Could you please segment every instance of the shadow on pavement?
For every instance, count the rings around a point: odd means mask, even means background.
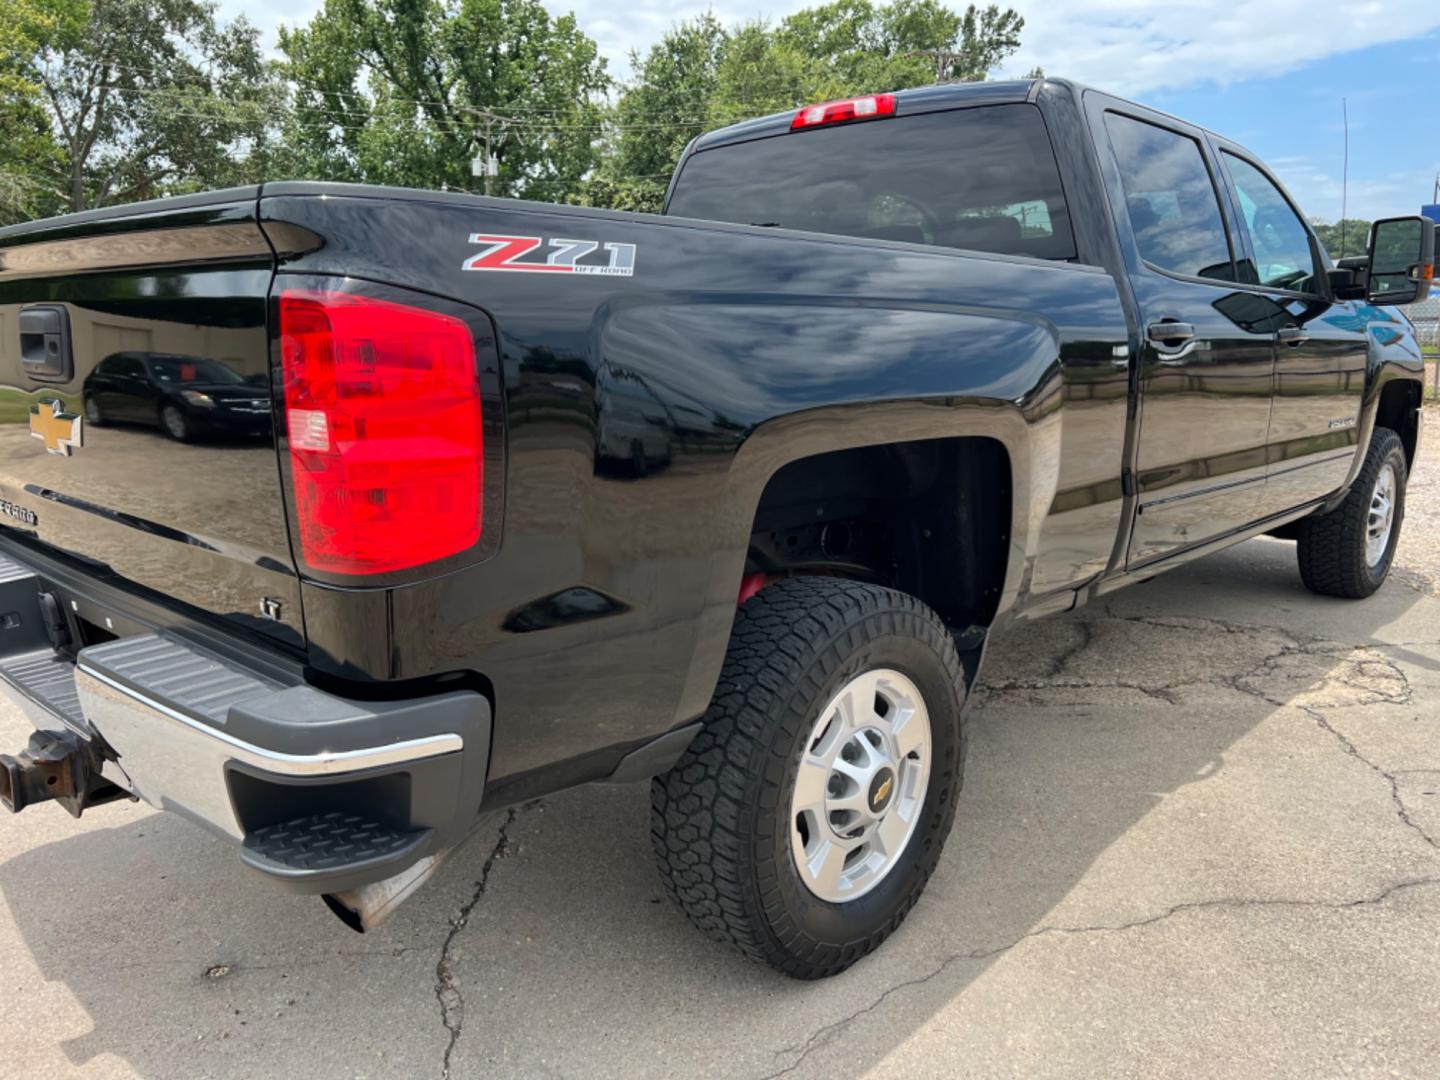
[[[645,787],[580,789],[518,812],[498,844],[491,829],[448,865],[439,880],[375,934],[354,937],[310,899],[280,895],[242,871],[229,850],[172,816],[154,815],[45,844],[0,865],[0,891],[43,979],[62,984],[94,1025],[62,1036],[64,1052],[76,1066],[111,1055],[142,1075],[440,1075],[447,1044],[435,974],[452,918],[475,894],[478,869],[492,847],[501,857],[443,960],[455,987],[453,1074],[771,1076],[806,1064],[889,1000],[886,1022],[847,1042],[847,1074],[873,1067],[977,979],[1006,948],[1066,913],[1104,901],[1107,923],[1161,911],[1209,865],[1229,857],[1184,832],[1159,833],[1149,874],[1115,880],[1105,854],[1174,793],[1215,779],[1231,747],[1280,710],[1408,699],[1408,684],[1392,663],[1353,647],[1389,639],[1421,597],[1395,582],[1367,603],[1345,604],[1309,596],[1298,583],[1292,545],[1262,540],[1202,561],[1063,618],[1021,626],[995,642],[975,713],[966,787],[946,855],[923,901],[882,951],[834,981],[803,985],[774,976],[703,940],[664,899],[649,856]],[[1280,823],[1277,843],[1306,843],[1303,823]],[[1408,642],[1402,648],[1428,670],[1437,665]]]

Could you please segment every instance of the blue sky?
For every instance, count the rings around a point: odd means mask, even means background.
[[[1411,39],[1352,51],[1302,66],[1286,74],[1216,86],[1158,91],[1141,95],[1149,104],[1204,125],[1249,147],[1276,171],[1309,216],[1335,221],[1341,213],[1344,143],[1341,98],[1348,103],[1350,143],[1349,216],[1369,218],[1415,212],[1421,203],[1430,203],[1435,179],[1440,170],[1440,31]]]
[[[1027,18],[1022,49],[996,75],[1022,73],[1038,63],[1050,74],[1074,78],[1155,106],[1211,128],[1247,146],[1275,169],[1308,216],[1335,221],[1341,211],[1341,96],[1348,98],[1350,114],[1349,216],[1369,218],[1413,212],[1429,199],[1440,164],[1440,0],[1167,0],[1007,0]],[[815,0],[715,0],[711,3],[661,0],[543,0],[554,13],[574,10],[584,30],[597,40],[615,75],[628,74],[627,53],[655,41],[673,22],[711,9],[725,22],[780,17]],[[262,27],[272,45],[279,24],[302,21],[319,6],[318,0],[221,0],[222,11],[232,16],[243,12]]]

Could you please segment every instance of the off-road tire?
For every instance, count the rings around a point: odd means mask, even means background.
[[[966,685],[951,635],[936,614],[912,596],[883,587],[831,578],[799,577],[772,584],[746,602],[737,613],[722,673],[702,730],[672,771],[652,781],[652,839],[666,891],[697,928],[755,960],[797,978],[813,979],[838,974],[879,946],[904,920],[934,870],[953,821],[965,754],[964,705]],[[923,807],[914,831],[890,872],[870,891],[843,904],[821,901],[803,884],[791,853],[789,811],[799,760],[821,711],[839,689],[860,672],[887,667],[907,675],[919,689],[930,717],[932,758]]]
[[[1297,551],[1300,573],[1306,588],[1323,595],[1355,599],[1368,597],[1378,589],[1389,574],[1403,521],[1407,465],[1402,439],[1392,429],[1375,427],[1363,464],[1343,502],[1328,513],[1303,519],[1298,526]],[[1378,476],[1387,461],[1393,466],[1397,483],[1392,526],[1387,547],[1377,565],[1370,566],[1366,557],[1368,513]]]

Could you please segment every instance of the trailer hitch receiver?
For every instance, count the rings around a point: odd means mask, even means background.
[[[87,806],[123,797],[127,794],[103,779],[92,765],[88,747],[73,733],[40,730],[33,733],[25,750],[16,755],[0,755],[0,804],[14,814],[31,805],[54,799],[74,816],[78,817]]]

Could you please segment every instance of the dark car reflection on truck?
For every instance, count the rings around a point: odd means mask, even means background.
[[[106,357],[83,382],[83,404],[86,420],[93,425],[123,422],[153,425],[176,441],[187,441],[202,435],[268,435],[272,429],[268,386],[248,380],[222,361],[198,357],[145,352],[121,352]]]

